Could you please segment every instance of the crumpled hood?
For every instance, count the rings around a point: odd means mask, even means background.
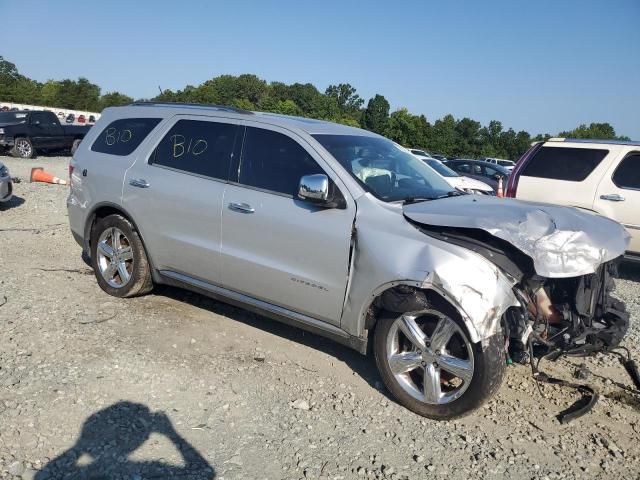
[[[464,195],[449,198],[406,205],[402,208],[405,216],[418,223],[426,225],[480,229],[508,242],[533,259],[536,274],[546,277],[557,278],[578,276],[593,273],[599,265],[624,254],[630,237],[620,224],[610,219],[575,208],[487,196]]]

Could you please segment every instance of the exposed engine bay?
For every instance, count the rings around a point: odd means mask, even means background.
[[[530,364],[534,375],[538,381],[562,385],[576,389],[582,393],[583,399],[557,417],[562,422],[567,422],[588,412],[598,399],[597,393],[586,385],[576,384],[550,377],[539,370],[540,360],[556,360],[563,356],[587,356],[599,353],[610,353],[619,356],[623,365],[631,377],[637,389],[640,390],[640,377],[635,363],[617,350],[628,329],[629,317],[623,303],[611,296],[614,285],[612,277],[616,272],[619,259],[610,260],[599,265],[594,273],[567,278],[545,278],[536,273],[532,259],[512,244],[481,229],[435,226],[413,223],[424,233],[435,238],[467,248],[487,258],[514,281],[513,291],[520,305],[509,307],[502,316],[501,323],[508,363]]]

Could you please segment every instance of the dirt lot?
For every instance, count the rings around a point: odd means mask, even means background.
[[[100,290],[68,228],[66,214],[66,187],[27,183],[30,167],[41,166],[63,178],[69,158],[47,157],[26,161],[1,157],[13,175],[21,178],[12,203],[0,208],[0,305],[0,349],[0,478],[216,478],[220,479],[379,478],[550,478],[640,478],[640,400],[626,389],[631,383],[615,359],[600,357],[585,361],[594,374],[587,380],[603,394],[592,414],[563,426],[553,416],[577,398],[571,391],[544,386],[545,398],[541,397],[526,367],[512,366],[499,395],[484,408],[462,420],[446,423],[429,421],[410,413],[388,397],[370,359],[323,339],[194,294],[170,288],[159,288],[151,295],[130,300],[111,298]],[[626,344],[640,360],[640,267],[625,266],[616,289],[632,313],[632,330]],[[569,361],[547,366],[552,373],[570,377]]]

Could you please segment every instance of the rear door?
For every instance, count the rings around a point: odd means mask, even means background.
[[[123,205],[135,220],[155,268],[162,271],[168,271],[211,283],[220,283],[220,268],[221,214],[223,197],[237,135],[240,128],[237,121],[227,118],[180,115],[165,124],[154,137],[153,143],[146,151],[151,153],[139,158],[126,174],[123,189]]]
[[[628,250],[640,255],[640,151],[626,151],[621,152],[606,172],[598,186],[594,201],[594,210],[623,224],[632,238]]]
[[[222,214],[222,279],[225,287],[275,305],[337,325],[340,321],[347,280],[352,227],[355,216],[355,204],[343,183],[307,141],[284,128],[246,121],[242,155],[235,183],[230,183],[225,193]],[[304,175],[326,173],[346,199],[347,206],[343,209],[320,208],[297,198],[299,179]]]

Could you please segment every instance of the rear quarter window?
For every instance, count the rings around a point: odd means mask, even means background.
[[[158,124],[162,120],[159,118],[129,118],[117,120],[111,123],[102,131],[94,142],[91,148],[92,151],[102,153],[120,156],[125,156],[131,154]]]
[[[609,152],[609,150],[603,149],[577,148],[551,147],[542,147],[532,159],[528,161],[522,173],[523,176],[569,181],[577,182],[585,180],[601,162]]]

